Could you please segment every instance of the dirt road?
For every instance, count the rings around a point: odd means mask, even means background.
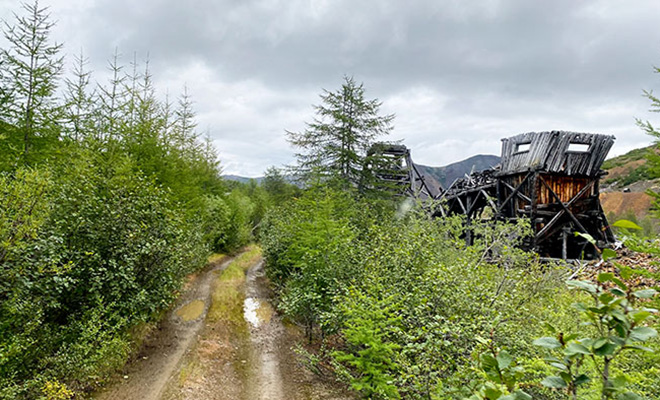
[[[167,318],[158,334],[163,337],[150,342],[136,362],[126,369],[126,377],[99,395],[96,399],[211,400],[261,400],[301,400],[330,399],[341,400],[354,398],[345,389],[333,382],[322,380],[308,371],[301,363],[301,357],[292,349],[303,339],[298,327],[284,324],[271,305],[272,294],[269,287],[259,249],[255,248],[237,257],[232,263],[226,262],[210,268],[191,282],[178,307]]]
[[[212,285],[217,274],[224,269],[233,260],[227,259],[223,262],[213,263],[187,283],[182,294],[173,310],[167,314],[155,331],[147,338],[135,360],[127,365],[122,374],[104,390],[93,396],[94,399],[103,400],[133,399],[150,400],[160,399],[162,393],[169,379],[176,370],[181,359],[197,338],[210,305]]]

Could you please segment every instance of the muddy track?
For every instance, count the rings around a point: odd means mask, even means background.
[[[293,349],[304,337],[297,327],[283,322],[271,305],[272,295],[269,283],[264,273],[264,264],[257,251],[253,256],[250,250],[243,255],[250,256],[237,273],[234,266],[227,268],[233,260],[228,260],[207,269],[189,282],[181,298],[143,348],[135,362],[129,364],[116,382],[93,398],[102,400],[119,399],[132,400],[315,400],[319,399],[344,400],[355,398],[341,386],[329,380],[323,380],[306,369]],[[237,266],[242,256],[236,258]]]
[[[251,368],[248,376],[247,399],[291,399],[291,396],[284,397],[285,392],[280,365],[281,352],[286,349],[280,348],[283,344],[281,339],[285,333],[283,325],[274,312],[269,302],[270,296],[265,280],[263,267],[264,263],[262,261],[247,271],[244,307],[244,317],[249,325],[251,345],[250,364]]]
[[[294,350],[297,344],[304,341],[303,335],[298,327],[284,322],[271,305],[272,295],[269,282],[265,276],[263,261],[258,257],[249,265],[238,287],[237,296],[232,298],[231,304],[224,305],[228,318],[215,320],[213,310],[207,318],[206,325],[198,343],[185,357],[175,379],[171,379],[161,400],[321,400],[344,400],[356,398],[330,379],[324,380],[313,374],[303,365],[302,359]],[[222,287],[221,276],[216,287],[216,294],[228,287]],[[212,310],[218,305],[215,297]]]
[[[210,265],[186,284],[181,296],[177,301],[175,306],[160,323],[155,331],[149,335],[135,359],[126,366],[122,374],[104,389],[91,397],[100,400],[134,399],[147,400],[159,400],[168,380],[177,369],[179,362],[195,341],[204,324],[204,319],[210,306],[212,285],[217,273],[225,269],[231,262],[232,258],[226,258],[221,262]]]

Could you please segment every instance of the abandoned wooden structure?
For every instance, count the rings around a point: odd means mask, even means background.
[[[489,216],[497,220],[514,221],[523,217],[530,221],[533,231],[528,247],[545,257],[558,258],[596,258],[599,252],[583,237],[574,233],[586,234],[594,238],[599,248],[606,247],[615,241],[599,201],[599,182],[604,173],[600,168],[614,141],[614,136],[559,131],[526,133],[503,139],[500,166],[494,169],[473,174],[454,183],[438,197],[444,201],[440,206],[442,214],[456,213],[465,215],[467,225],[472,219],[482,217],[486,209],[490,209]]]
[[[571,259],[589,259],[598,257],[598,250],[577,232],[591,236],[599,248],[610,246],[615,240],[599,201],[599,182],[604,173],[600,168],[614,141],[614,136],[559,131],[526,133],[503,139],[500,165],[489,170],[477,172],[455,181],[434,198],[437,202],[433,210],[435,216],[441,217],[453,214],[465,215],[466,226],[466,239],[469,243],[472,239],[469,227],[474,219],[492,219],[506,221],[529,220],[533,230],[533,236],[528,240],[526,247],[537,252],[543,257]],[[417,196],[413,182],[423,181],[423,177],[415,178],[408,177],[405,181],[412,184],[407,193],[412,196],[424,199],[429,197]],[[398,152],[412,165],[409,150],[399,147]]]
[[[411,157],[410,150],[404,145],[393,143],[387,143],[381,142],[373,145],[369,150],[367,154],[367,168],[371,170],[373,179],[365,184],[372,189],[392,192],[396,195],[406,196],[424,200],[430,200],[433,198],[432,193],[423,176],[413,162]]]

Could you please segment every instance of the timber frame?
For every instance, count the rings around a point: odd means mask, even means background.
[[[558,131],[526,133],[503,139],[500,165],[494,168],[469,175],[455,181],[434,198],[433,215],[439,217],[456,214],[465,216],[466,231],[466,242],[471,243],[473,239],[470,226],[475,219],[487,219],[512,222],[522,219],[529,220],[533,233],[524,246],[544,257],[570,259],[591,259],[599,257],[599,249],[610,246],[616,241],[599,201],[599,186],[601,177],[606,174],[600,168],[614,141],[614,137],[607,135]],[[397,177],[386,171],[376,176],[410,186],[401,193],[424,200],[429,199],[429,190],[425,187],[424,180],[412,163],[409,150],[400,144],[395,148],[388,148],[386,152],[405,158],[407,167],[400,167],[401,177]],[[586,237],[592,237],[598,248],[594,247]]]
[[[432,192],[418,168],[412,161],[410,150],[406,146],[395,143],[387,143],[381,142],[373,145],[367,153],[367,163],[366,167],[370,170],[374,179],[370,182],[366,182],[363,186],[382,191],[388,191],[392,192],[396,195],[410,197],[422,200],[429,200],[433,198]]]
[[[544,257],[569,259],[598,258],[598,251],[583,235],[592,236],[599,249],[614,244],[615,239],[599,200],[599,182],[604,173],[600,168],[614,140],[614,136],[557,131],[527,133],[503,139],[501,163],[494,169],[473,174],[455,182],[438,197],[441,202],[439,215],[461,214],[466,216],[466,224],[483,215],[486,208],[490,208],[490,218],[504,221],[529,220],[534,232],[526,246]],[[470,230],[466,229],[466,240],[471,241]]]

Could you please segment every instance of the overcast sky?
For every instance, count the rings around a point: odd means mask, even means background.
[[[52,37],[63,44],[69,66],[82,47],[97,80],[105,80],[107,62],[117,47],[125,64],[148,57],[159,94],[179,95],[186,84],[194,100],[201,132],[209,131],[219,152],[225,173],[259,177],[268,166],[292,163],[294,151],[285,140],[285,130],[299,131],[314,117],[312,105],[318,103],[321,89],[338,90],[345,74],[364,84],[367,98],[381,99],[383,113],[396,113],[395,128],[389,140],[403,139],[417,163],[440,166],[478,154],[500,154],[500,138],[528,131],[565,130],[610,134],[617,138],[611,154],[620,154],[653,141],[634,125],[636,116],[660,124],[660,115],[648,113],[649,101],[641,96],[644,89],[660,91],[660,74],[653,74],[653,65],[660,65],[660,0],[617,1],[441,0],[256,0],[41,0],[40,5],[49,5],[52,19],[58,22]],[[12,22],[12,12],[19,12],[17,0],[0,0],[0,17]]]

